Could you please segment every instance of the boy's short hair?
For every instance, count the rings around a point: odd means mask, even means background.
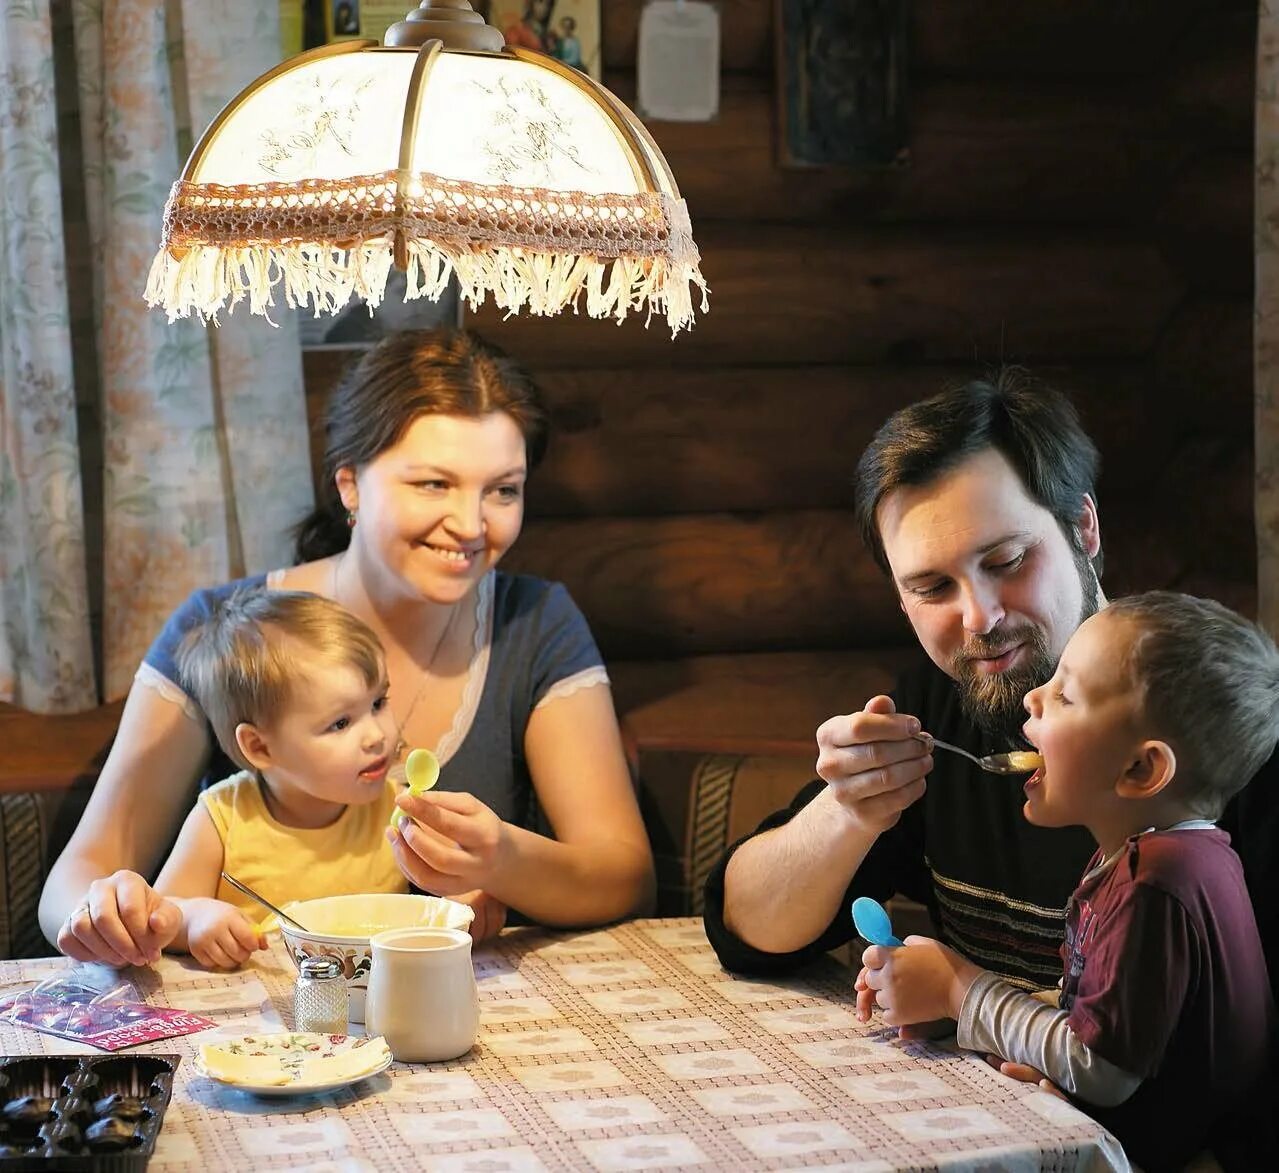
[[[254,589],[237,591],[215,606],[208,618],[187,632],[178,650],[177,664],[182,683],[206,714],[224,751],[244,769],[252,768],[240,751],[234,733],[241,722],[268,727],[289,706],[307,671],[317,664],[347,667],[359,673],[371,688],[380,682],[384,674],[384,653],[377,636],[364,622],[330,599],[305,592]]]
[[[1172,745],[1182,767],[1177,777],[1178,794],[1198,816],[1216,820],[1231,797],[1244,787],[1272,754],[1279,739],[1279,654],[1273,640],[1262,628],[1215,601],[1174,592],[1156,591],[1113,600],[1106,613],[1127,619],[1136,629],[1129,655],[1129,670],[1141,696],[1144,714],[1154,725],[1154,734]]]

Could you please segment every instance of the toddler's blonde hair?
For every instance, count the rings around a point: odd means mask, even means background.
[[[367,624],[331,600],[307,592],[253,589],[237,591],[215,606],[208,618],[185,633],[176,661],[182,685],[194,697],[207,716],[224,751],[242,768],[251,769],[236,741],[236,728],[241,722],[267,728],[293,703],[309,672],[325,667],[347,667],[359,673],[371,688],[384,678],[384,654],[379,640]]]

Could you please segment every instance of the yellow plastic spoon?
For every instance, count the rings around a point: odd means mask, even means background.
[[[407,792],[412,796],[420,796],[434,787],[439,779],[440,765],[434,753],[428,749],[418,748],[410,752],[405,762],[405,775],[407,782]],[[398,806],[391,812],[390,826],[398,828],[402,820],[409,816]]]

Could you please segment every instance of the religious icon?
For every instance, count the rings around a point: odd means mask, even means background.
[[[487,21],[502,32],[509,46],[541,51],[598,79],[601,75],[600,24],[600,0],[489,0]]]
[[[336,36],[356,36],[360,33],[359,10],[359,0],[337,0],[333,7],[333,31]]]
[[[780,161],[783,166],[857,166],[899,164],[908,161],[906,137],[905,59],[907,16],[905,0],[780,0],[776,9]]]

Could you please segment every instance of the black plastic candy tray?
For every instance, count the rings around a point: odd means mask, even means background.
[[[0,1173],[20,1170],[93,1171],[129,1173],[144,1169],[153,1153],[165,1111],[171,1099],[174,1077],[181,1056],[170,1054],[140,1054],[128,1056],[0,1056]]]

